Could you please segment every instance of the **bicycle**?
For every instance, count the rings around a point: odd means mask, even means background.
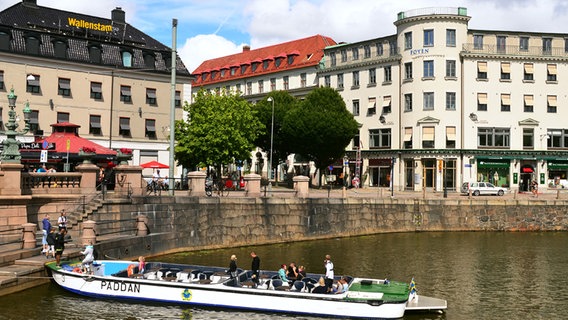
[[[205,191],[207,196],[210,197],[215,193],[216,195],[221,197],[226,196],[228,196],[229,192],[229,189],[226,184],[227,184],[227,179],[220,179],[214,180],[210,178],[207,178],[205,182]]]

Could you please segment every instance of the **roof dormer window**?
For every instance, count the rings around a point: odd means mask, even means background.
[[[132,67],[132,57],[133,57],[131,52],[127,51],[123,51],[122,54],[122,58],[123,66],[126,67]]]

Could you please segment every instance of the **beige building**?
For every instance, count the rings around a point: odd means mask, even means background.
[[[337,88],[361,125],[360,131],[347,153],[350,171],[359,174],[365,186],[380,186],[403,190],[458,190],[464,181],[486,181],[520,191],[528,191],[530,181],[536,180],[544,190],[568,186],[568,127],[560,120],[568,116],[568,97],[562,88],[568,55],[568,34],[473,30],[468,29],[469,17],[465,8],[427,8],[398,13],[395,23],[397,34],[360,42],[327,47],[323,66],[318,73],[320,84]]]
[[[125,13],[120,7],[111,11],[111,19],[70,12],[39,6],[35,0],[24,0],[0,12],[0,94],[2,125],[8,121],[7,93],[13,88],[18,97],[16,109],[20,116],[24,103],[28,100],[31,110],[31,133],[19,139],[26,141],[39,141],[51,133],[51,124],[65,122],[80,125],[79,135],[111,149],[133,148],[133,164],[156,160],[168,164],[169,129],[171,102],[171,49],[140,31],[125,21]],[[175,93],[175,118],[180,120],[182,113],[183,84],[190,83],[190,74],[178,57]],[[57,166],[61,161],[61,155],[50,154],[48,162]],[[39,162],[39,159],[24,159],[23,162]]]

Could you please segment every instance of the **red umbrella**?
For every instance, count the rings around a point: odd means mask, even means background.
[[[165,168],[169,168],[169,166],[165,164],[163,164],[159,162],[154,160],[140,165],[141,167],[146,168],[160,169]]]

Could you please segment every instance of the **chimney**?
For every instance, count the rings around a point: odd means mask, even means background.
[[[250,51],[250,49],[251,49],[249,45],[244,45],[243,48],[244,49],[241,51],[246,52]]]
[[[121,7],[117,7],[111,11],[111,18],[113,22],[125,23],[125,11],[123,11]]]
[[[23,0],[23,5],[30,7],[37,8],[37,0]]]

